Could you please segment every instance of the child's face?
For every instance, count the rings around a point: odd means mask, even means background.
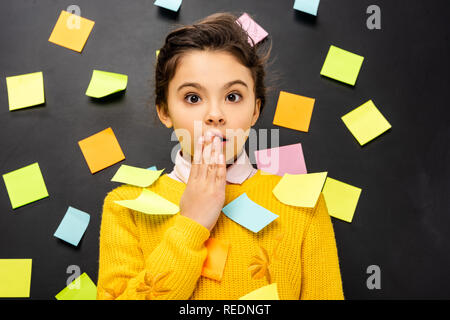
[[[183,154],[193,155],[194,145],[199,136],[203,135],[210,130],[220,133],[228,139],[223,145],[223,151],[226,161],[233,159],[240,153],[249,134],[249,130],[256,122],[259,116],[260,100],[255,98],[254,89],[254,82],[250,70],[244,66],[233,56],[229,53],[220,51],[205,51],[195,50],[184,54],[178,64],[175,75],[169,83],[167,100],[169,115],[165,115],[157,107],[159,119],[169,128],[173,126],[182,148]]]

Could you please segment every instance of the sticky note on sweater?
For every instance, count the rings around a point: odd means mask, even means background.
[[[127,208],[148,214],[167,214],[172,215],[180,211],[179,206],[167,200],[154,192],[147,189],[143,189],[140,195],[136,199],[132,200],[127,200],[113,201],[116,203]]]
[[[239,298],[239,300],[279,300],[278,290],[277,285],[276,283],[273,283],[257,289]]]
[[[126,165],[121,165],[120,167],[111,180],[111,181],[124,183],[141,187],[147,187],[154,183],[160,176],[165,169],[157,170],[140,168]]]
[[[305,174],[307,171],[302,148],[301,143],[299,143],[272,148],[259,150],[255,150],[255,157],[258,169],[262,170],[261,174],[265,174],[262,172],[270,173],[276,175],[282,176],[286,173],[295,174]]]
[[[202,271],[201,275],[215,280],[220,281],[222,278],[225,266],[227,260],[228,252],[230,245],[229,241],[225,241],[214,238],[209,238],[205,243],[207,250],[207,256],[203,265]]]

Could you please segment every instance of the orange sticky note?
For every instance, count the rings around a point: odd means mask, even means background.
[[[228,242],[220,240],[213,238],[209,238],[205,243],[207,250],[207,256],[205,261],[203,267],[201,275],[212,279],[220,281],[222,278],[230,244]]]
[[[274,125],[276,125],[300,131],[308,132],[313,109],[314,107],[315,99],[283,91],[280,92],[273,122]]]
[[[90,20],[68,12],[63,10],[60,15],[52,32],[48,41],[72,50],[79,52],[81,52],[88,38],[95,23],[94,21]]]
[[[111,127],[106,129],[80,141],[78,143],[92,174],[93,174],[120,161],[126,159]]]

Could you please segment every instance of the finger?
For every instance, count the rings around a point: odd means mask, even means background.
[[[213,141],[213,149],[211,157],[211,164],[209,165],[207,178],[208,182],[213,183],[215,182],[216,178],[216,172],[218,164],[218,159],[220,151],[219,148],[221,148],[220,138],[216,137],[215,137]]]
[[[204,142],[204,136],[200,136],[197,140],[194,146],[194,150],[193,161],[191,165],[191,168],[190,177],[196,178],[198,175],[199,168],[201,161]]]
[[[226,184],[226,166],[225,157],[223,153],[224,152],[220,152],[219,157],[219,159],[216,172],[216,183],[220,186],[222,186]]]
[[[199,171],[199,175],[198,173],[199,178],[206,179],[207,177],[207,173],[208,167],[210,163],[210,160],[212,148],[212,144],[210,143],[208,143],[209,138],[207,138],[205,148],[204,146],[202,157],[202,163],[200,164]]]

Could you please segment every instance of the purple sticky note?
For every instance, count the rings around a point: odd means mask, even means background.
[[[248,33],[249,37],[248,41],[252,45],[251,39],[254,39],[253,40],[255,44],[259,42],[265,38],[268,34],[264,29],[253,20],[250,17],[247,13],[244,13],[244,14],[240,16],[237,20],[237,21],[246,32]]]
[[[298,144],[287,145],[274,148],[255,151],[255,157],[258,169],[271,174],[282,176],[286,173],[293,174],[306,174],[307,172],[306,166],[302,149],[301,143],[296,143]]]

